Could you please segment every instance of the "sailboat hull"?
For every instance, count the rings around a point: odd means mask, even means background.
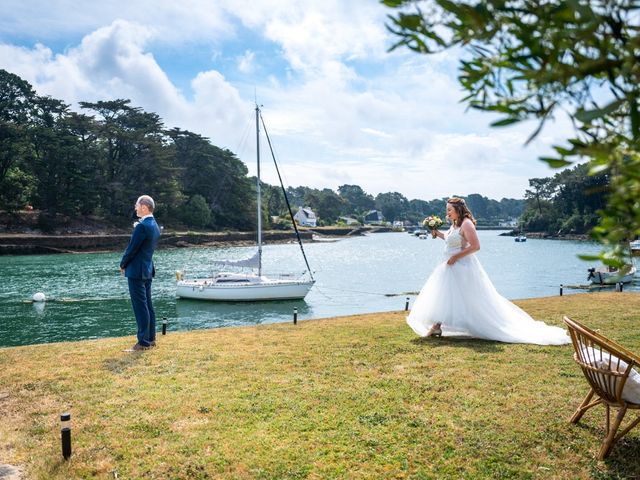
[[[315,282],[311,280],[306,281],[270,280],[250,284],[234,283],[217,284],[204,280],[182,280],[177,283],[177,296],[183,298],[212,301],[259,301],[280,300],[301,299],[305,297]]]

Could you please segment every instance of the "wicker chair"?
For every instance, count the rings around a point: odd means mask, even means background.
[[[587,410],[599,404],[604,404],[606,411],[605,437],[597,458],[601,461],[609,455],[615,443],[619,440],[640,422],[640,415],[617,434],[625,415],[629,409],[640,410],[640,374],[633,368],[640,365],[640,357],[636,355],[609,339],[581,324],[565,316],[563,321],[567,324],[575,351],[574,359],[578,364],[591,387],[590,391],[571,419],[571,423],[577,423]],[[610,407],[618,408],[618,412],[615,418],[611,423]],[[597,400],[592,400],[595,394]]]

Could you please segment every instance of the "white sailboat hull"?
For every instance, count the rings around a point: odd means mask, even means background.
[[[205,279],[182,280],[177,282],[177,296],[181,298],[214,301],[256,301],[279,300],[301,299],[305,297],[315,282],[311,280],[292,280],[270,279],[263,277],[257,277],[261,280],[254,282],[232,282],[216,283],[215,278]]]

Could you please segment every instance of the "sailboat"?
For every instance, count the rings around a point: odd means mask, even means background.
[[[262,226],[261,203],[260,154],[260,122],[262,118],[257,103],[255,109],[256,123],[257,181],[257,251],[249,258],[235,261],[231,260],[213,262],[220,267],[230,267],[247,269],[251,272],[221,271],[217,272],[206,278],[187,279],[182,271],[176,271],[177,287],[177,296],[183,298],[216,301],[255,301],[301,299],[305,297],[315,282],[304,251],[302,243],[276,163],[276,168],[285,199],[298,240],[299,245],[308,271],[299,276],[291,274],[282,274],[277,277],[263,275],[262,268]],[[265,131],[270,149],[271,144],[265,127]],[[275,164],[275,158],[272,148],[271,153]]]

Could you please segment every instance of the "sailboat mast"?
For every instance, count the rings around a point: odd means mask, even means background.
[[[255,113],[256,111],[256,142],[257,164],[257,234],[258,256],[258,275],[261,276],[261,270],[262,264],[261,260],[262,248],[262,233],[261,198],[261,188],[260,165],[260,139],[259,114],[260,112],[259,107],[256,102]]]

